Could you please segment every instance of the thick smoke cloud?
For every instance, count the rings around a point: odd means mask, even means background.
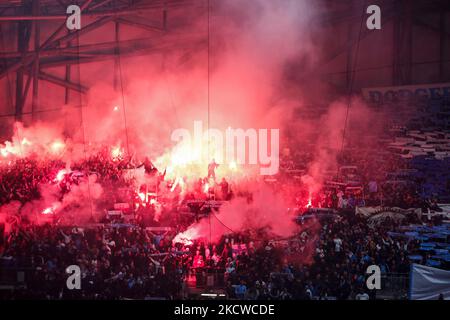
[[[178,128],[192,129],[193,121],[200,120],[214,128],[279,128],[282,142],[289,128],[295,146],[302,148],[312,144],[313,161],[302,180],[311,187],[310,192],[318,192],[323,182],[323,175],[326,170],[336,167],[336,158],[342,143],[342,133],[347,111],[345,102],[340,101],[333,103],[323,117],[314,123],[293,118],[295,109],[307,110],[306,103],[312,79],[306,83],[289,83],[290,76],[298,70],[305,72],[314,68],[321,51],[314,45],[312,32],[317,11],[313,1],[227,0],[229,1],[212,1],[209,50],[206,45],[180,51],[175,50],[149,56],[121,58],[121,83],[115,90],[111,82],[113,71],[112,64],[94,68],[98,74],[89,71],[89,67],[83,67],[80,79],[92,84],[88,94],[81,99],[82,107],[76,106],[80,101],[74,101],[54,117],[60,121],[40,122],[26,129],[17,124],[14,136],[2,147],[15,152],[8,152],[8,157],[18,157],[33,153],[52,156],[52,152],[69,164],[84,158],[104,145],[119,149],[139,159],[148,156],[153,159],[162,159],[159,169],[163,170],[170,165],[170,153],[175,144],[170,139],[172,131]],[[285,209],[288,205],[280,196],[250,183],[248,190],[253,193],[253,201],[249,203],[240,197],[223,206],[217,216],[223,224],[235,231],[251,228],[269,227],[271,234],[280,237],[289,236],[296,229]],[[61,201],[56,201],[50,191],[42,190],[42,199],[27,206],[23,210],[30,212],[55,204],[60,210],[71,210],[76,216],[85,217],[92,209],[79,204],[89,204],[85,197],[90,193],[97,200],[101,195],[101,186],[93,182],[75,188]],[[356,125],[357,131],[347,131],[348,137],[366,128],[369,113],[361,101],[357,101],[352,106],[348,122]],[[185,33],[206,34],[207,26],[205,14],[200,16]],[[210,232],[208,221],[203,220],[186,231],[202,237]],[[228,230],[217,219],[211,218],[215,238]],[[321,85],[314,95],[326,95]],[[206,174],[206,163],[199,174]],[[18,152],[24,149],[29,153]]]
[[[174,50],[166,53],[140,57],[121,57],[121,85],[114,89],[108,73],[115,73],[109,64],[93,75],[88,68],[82,68],[81,80],[92,84],[89,93],[81,100],[83,108],[77,108],[78,99],[74,99],[73,105],[63,109],[59,119],[64,118],[65,132],[70,133],[74,144],[72,157],[81,157],[86,144],[90,147],[99,143],[130,149],[130,154],[147,155],[155,158],[172,149],[171,132],[180,127],[191,129],[195,120],[201,120],[206,124],[209,117],[211,127],[222,129],[229,127],[254,128],[280,128],[291,119],[291,103],[285,93],[283,79],[287,62],[297,59],[314,60],[315,50],[307,30],[316,11],[310,1],[284,1],[280,3],[272,1],[232,1],[212,2],[210,26],[210,45],[194,47],[186,59],[186,52]],[[206,17],[202,15],[191,23],[187,33],[205,33],[208,26]],[[54,125],[53,118],[50,122],[40,126],[51,129]],[[208,81],[210,95],[208,108]],[[75,112],[78,117],[69,117]],[[132,31],[126,34],[131,37]]]
[[[292,215],[286,210],[289,205],[280,194],[274,193],[272,189],[264,185],[254,189],[251,201],[246,197],[237,197],[229,202],[224,204],[220,208],[217,214],[211,213],[211,219],[203,219],[192,225],[184,232],[178,235],[173,242],[203,238],[209,241],[215,242],[221,238],[224,234],[252,230],[263,230],[266,236],[274,238],[286,238],[293,235],[294,232],[298,231],[298,227],[294,221]]]
[[[103,189],[101,185],[96,182],[96,175],[91,175],[86,181],[82,181],[79,185],[73,185],[70,191],[61,198],[59,187],[55,184],[46,184],[41,186],[40,190],[41,198],[37,200],[33,200],[24,204],[15,201],[0,207],[0,223],[4,223],[9,227],[13,223],[18,222],[16,218],[18,216],[21,221],[26,221],[36,224],[40,224],[50,222],[53,218],[53,214],[55,213],[61,216],[60,224],[73,225],[82,225],[92,222],[98,222],[103,215],[103,213],[97,204],[103,193]]]

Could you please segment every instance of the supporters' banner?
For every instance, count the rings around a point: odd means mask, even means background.
[[[107,213],[108,216],[120,216],[124,213],[122,211],[118,210],[108,210]]]
[[[378,206],[374,207],[356,207],[355,213],[358,215],[365,217],[369,217],[383,213],[396,213],[406,215],[411,214],[415,214],[419,217],[421,214],[421,208],[416,208],[404,209],[396,207],[385,207]]]
[[[106,225],[102,223],[91,223],[84,226],[89,229],[102,228]]]
[[[123,170],[123,176],[126,181],[136,180],[138,184],[142,184],[145,183],[145,168],[143,167],[139,168],[131,169],[127,169]]]
[[[126,210],[130,208],[128,207],[130,207],[128,203],[115,203],[114,205],[114,209],[117,210]]]
[[[363,187],[359,186],[352,186],[350,187],[346,187],[345,190],[346,193],[359,194],[363,192]],[[356,182],[355,180],[354,184],[360,184],[360,182]],[[349,184],[352,184],[352,182],[349,182]]]
[[[416,264],[412,264],[410,276],[410,285],[409,298],[412,300],[437,300],[440,294],[442,294],[445,300],[450,300],[450,271],[435,268]]]
[[[139,228],[136,225],[124,223],[114,223],[116,224],[111,224],[110,227],[115,228]]]
[[[199,206],[197,207],[200,208],[204,207],[207,208],[221,208],[219,207],[227,201],[219,200],[188,200],[187,202],[186,200],[186,205],[190,206],[195,205]]]
[[[438,215],[442,215],[444,218],[449,219],[450,219],[450,204],[438,204],[438,207],[443,211],[431,211],[431,216]]]
[[[374,88],[363,88],[362,91],[363,96],[369,103],[378,104],[389,103],[395,101],[409,101],[416,98],[443,99],[441,98],[450,99],[450,83],[439,83],[435,84],[429,84],[405,86],[380,87]]]
[[[205,202],[204,207],[213,208],[221,208],[219,207],[227,201],[209,200]]]
[[[443,204],[439,203],[438,206],[439,207],[444,211],[442,212],[445,212],[450,213],[450,204]]]
[[[145,229],[148,231],[154,232],[167,231],[167,232],[172,230],[172,228],[170,227],[146,227]]]
[[[385,212],[377,214],[376,214],[369,217],[368,221],[368,225],[371,226],[377,226],[381,224],[388,218],[397,222],[401,221],[401,220],[405,219],[405,215],[400,213],[394,212]]]
[[[306,172],[306,170],[302,169],[286,169],[285,171],[286,173],[294,175],[294,174],[301,175],[305,174]]]
[[[307,209],[307,212],[310,214],[335,214],[338,212],[334,209],[330,208],[319,208],[311,207]]]
[[[301,222],[308,219],[319,218],[327,218],[340,219],[340,217],[338,215],[334,214],[328,214],[324,213],[326,214],[306,214],[300,215],[295,218],[297,222]]]
[[[326,186],[327,186],[331,188],[336,188],[345,187],[346,185],[346,183],[334,181],[327,181],[325,182]]]

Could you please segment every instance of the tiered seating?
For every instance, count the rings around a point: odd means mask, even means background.
[[[396,178],[403,177],[410,181],[421,182],[422,196],[427,197],[437,195],[440,200],[446,202],[450,201],[450,189],[449,191],[450,172],[448,169],[450,166],[450,102],[446,100],[429,99],[425,100],[417,101],[415,105],[409,108],[416,113],[397,122],[395,129],[390,131],[393,136],[393,141],[387,143],[387,149],[392,153],[397,155],[401,159],[409,161],[408,168],[414,169],[406,175],[399,172],[389,173]],[[397,112],[397,117],[400,113],[402,117],[406,116],[404,112]],[[404,127],[397,124],[404,123]],[[399,109],[404,111],[404,107]]]
[[[414,225],[402,227],[403,231],[402,233],[389,233],[391,237],[399,238],[408,238],[420,241],[420,246],[417,252],[412,252],[409,257],[409,261],[419,263],[424,262],[426,265],[434,267],[448,267],[450,264],[450,224],[447,223],[440,226],[429,227],[420,225]]]
[[[450,157],[441,160],[419,156],[411,159],[411,167],[418,170],[414,175],[415,177],[421,179],[423,182],[422,186],[423,188],[422,192],[424,197],[429,197],[434,195],[438,195],[440,199],[448,201],[449,196],[448,183],[450,179]]]

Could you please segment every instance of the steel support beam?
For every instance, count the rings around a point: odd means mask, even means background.
[[[68,83],[70,83],[71,79],[71,65],[69,64],[68,63],[65,67],[65,81]],[[66,87],[65,90],[65,103],[66,105],[69,104],[70,100],[70,91],[68,87]],[[70,47],[71,45],[71,41],[67,42],[67,47]],[[68,30],[67,32],[69,33],[70,31]]]
[[[114,90],[117,91],[119,87],[119,79],[120,57],[119,58],[120,50],[119,48],[120,44],[120,36],[119,34],[120,30],[120,26],[119,22],[115,22],[115,43],[116,45],[114,51],[114,82],[113,87],[114,85]]]
[[[39,110],[39,81],[46,81],[65,88],[65,104],[69,104],[71,97],[71,90],[83,93],[87,93],[87,88],[73,79],[73,71],[72,64],[78,65],[85,63],[115,59],[115,87],[118,88],[118,62],[119,56],[146,55],[156,52],[193,47],[202,49],[206,38],[206,34],[189,34],[180,39],[180,35],[165,35],[157,38],[153,36],[155,31],[161,33],[167,30],[167,16],[168,8],[191,6],[191,8],[199,6],[199,2],[187,0],[149,0],[117,1],[108,0],[102,1],[85,0],[79,1],[84,16],[97,17],[95,21],[85,26],[81,30],[64,33],[67,16],[64,9],[70,2],[63,0],[59,0],[52,3],[42,0],[24,0],[6,8],[2,6],[0,10],[5,10],[0,18],[0,22],[12,22],[18,24],[17,39],[17,52],[0,52],[0,59],[3,59],[4,67],[0,69],[0,79],[9,74],[15,74],[15,115],[18,121],[22,120],[23,111],[27,95],[32,86],[31,112],[25,114],[31,114],[34,119]],[[116,35],[115,41],[83,45],[79,46],[78,38],[99,28],[110,22],[114,22]],[[152,33],[146,38],[120,41],[120,24],[132,25]],[[47,38],[41,38],[41,20],[63,20],[55,31]],[[161,20],[155,21],[148,21],[136,15],[157,9],[162,11]],[[63,66],[66,70],[62,77],[58,77],[43,71],[53,66]],[[30,40],[35,43],[30,45]]]
[[[71,81],[66,80],[42,71],[43,70],[41,70],[38,75],[39,80],[47,81],[47,82],[58,85],[64,88],[69,90],[73,90],[82,93],[86,93],[88,90],[88,88],[80,84],[75,83]],[[23,72],[28,74],[28,79],[32,79],[32,72],[28,71]],[[26,89],[29,85],[28,84],[28,82],[32,83],[30,82],[32,81],[27,81],[27,84]],[[38,112],[40,111],[35,111]]]
[[[394,48],[393,71],[393,85],[401,85],[410,84],[412,79],[412,20],[413,22],[412,13],[412,3],[407,0],[395,1],[395,7],[396,19],[394,19],[393,48]]]
[[[20,64],[16,74],[16,88],[15,111],[15,115],[17,120],[22,120],[22,114],[29,86],[24,91],[24,69]],[[18,31],[17,44],[18,52],[22,53],[24,57],[28,49],[31,32],[30,23],[26,21],[21,21],[18,25]],[[22,11],[28,11],[29,9],[24,0],[23,3]]]
[[[35,113],[38,107],[38,91],[39,77],[38,79],[39,71],[39,62],[40,56],[39,58],[40,38],[40,21],[33,21],[34,37],[34,47],[36,52],[34,61],[33,70],[33,84],[32,107],[32,119],[35,120]],[[33,0],[33,14],[40,14],[40,0]]]
[[[145,5],[138,6],[134,8],[124,6],[123,8],[116,9],[112,10],[98,11],[88,11],[83,14],[84,16],[94,18],[129,15],[136,14],[141,14],[146,12],[150,10],[159,10],[163,7],[163,2],[159,1],[154,1],[149,4]],[[44,20],[67,20],[67,14],[57,14],[49,15],[24,15],[4,16],[0,16],[0,22],[9,21],[21,21]],[[171,7],[184,6],[190,4],[196,4],[196,1],[188,1],[186,2],[181,1],[177,2],[169,2],[166,6]],[[133,7],[135,5],[130,5]]]
[[[446,58],[446,12],[440,12],[439,19],[439,30],[440,28],[439,36],[439,46],[440,54],[439,73],[439,77],[440,81],[444,82],[446,80],[445,69],[445,63],[444,61]]]

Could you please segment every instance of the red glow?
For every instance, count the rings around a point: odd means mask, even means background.
[[[47,215],[54,214],[54,209],[51,207],[49,207],[45,209],[42,211],[42,214]]]
[[[116,159],[122,156],[122,151],[120,146],[121,145],[117,146],[111,149],[111,155],[113,159]]]
[[[305,208],[309,208],[312,207],[312,201],[310,197],[308,200],[307,206],[306,204]]]
[[[53,142],[50,147],[51,152],[55,154],[59,154],[65,147],[65,146],[64,142],[60,141],[61,140],[57,140]]]
[[[31,143],[27,138],[23,138],[21,143],[23,144],[21,145],[31,145]]]
[[[56,176],[55,181],[60,182],[64,179],[64,177],[67,172],[67,170],[65,169],[63,169],[59,171]]]
[[[192,245],[193,243],[193,239],[197,238],[188,234],[190,232],[183,232],[185,233],[180,233],[173,239],[173,243],[181,243],[186,246]]]
[[[309,208],[312,207],[312,194],[313,193],[309,192],[308,202],[305,207],[305,208]]]

